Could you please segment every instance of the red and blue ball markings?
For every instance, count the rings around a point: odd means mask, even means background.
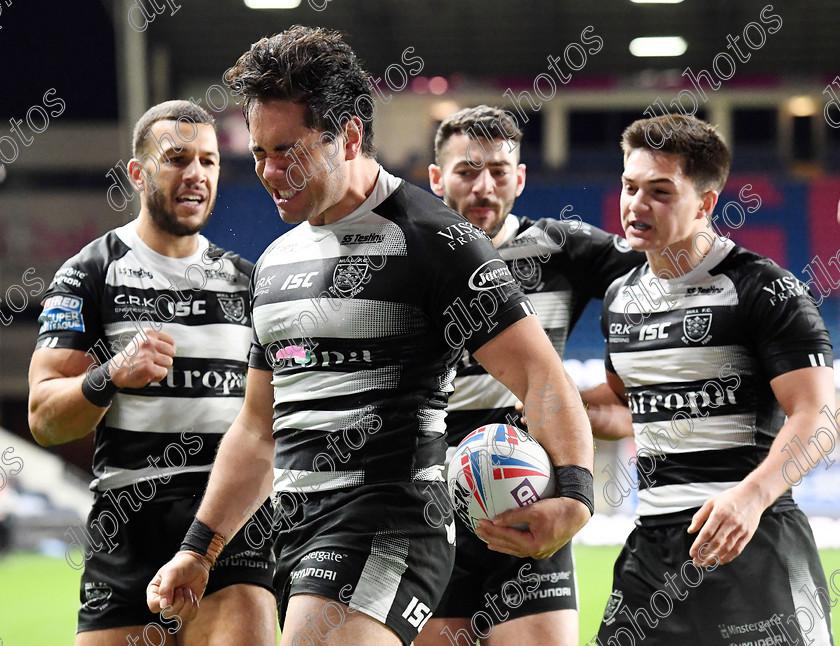
[[[532,476],[545,477],[538,465],[521,459],[492,453],[491,458],[492,472],[494,480]],[[480,448],[476,451],[470,451],[461,456],[461,466],[466,482],[473,497],[485,515],[489,517],[485,492],[483,487],[479,457],[482,452]],[[485,434],[493,434],[495,442],[519,445],[520,441],[515,429],[503,424],[492,426],[486,426],[472,432],[462,441],[461,446],[477,443],[484,445],[486,439]],[[529,481],[525,480],[510,492],[520,506],[536,501],[538,496]],[[532,495],[526,495],[527,490]]]

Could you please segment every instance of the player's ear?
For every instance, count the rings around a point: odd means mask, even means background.
[[[128,176],[135,189],[142,192],[146,179],[146,174],[141,162],[135,158],[131,158],[127,165]]]
[[[442,177],[442,170],[437,164],[430,164],[428,168],[430,186],[435,195],[442,197],[444,196],[444,187]]]
[[[719,198],[719,192],[712,190],[708,190],[700,196],[702,201],[701,206],[698,212],[698,217],[709,218],[713,212]]]
[[[358,116],[353,116],[345,122],[344,130],[345,152],[345,160],[350,160],[360,156],[362,153],[362,145],[364,126],[361,120]]]

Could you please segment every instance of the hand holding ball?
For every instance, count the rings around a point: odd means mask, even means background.
[[[503,424],[491,424],[475,430],[462,441],[451,458],[447,471],[447,485],[456,515],[474,532],[479,519],[492,519],[504,511],[525,506],[544,498],[556,496],[556,485],[554,469],[547,453],[537,441],[521,429]],[[524,525],[516,529],[528,529]]]

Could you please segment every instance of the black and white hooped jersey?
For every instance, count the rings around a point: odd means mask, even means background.
[[[171,475],[195,473],[172,482],[194,482],[201,493],[221,437],[235,418],[243,402],[250,337],[248,286],[252,264],[211,244],[201,235],[197,252],[188,257],[174,258],[158,254],[139,239],[133,221],[91,242],[58,270],[42,303],[41,326],[36,347],[67,348],[83,351],[103,363],[122,350],[137,333],[147,327],[172,335],[177,349],[173,364],[164,380],[139,389],[121,389],[95,432],[94,488],[100,491],[124,486],[156,477],[168,482]]]
[[[275,490],[315,491],[373,483],[440,479],[445,450],[445,409],[457,360],[464,347],[474,351],[511,324],[534,312],[486,235],[428,193],[381,170],[373,192],[359,208],[334,223],[315,227],[303,222],[271,244],[257,263],[252,281],[252,314],[254,331],[250,367],[272,370],[274,391]]]
[[[499,253],[535,308],[539,320],[560,357],[562,357],[568,337],[590,299],[602,299],[612,281],[644,261],[644,254],[632,251],[624,239],[582,222],[577,218],[566,220],[546,218],[535,221],[509,214],[505,222],[506,230],[505,239],[498,248]],[[466,350],[458,366],[452,394],[447,411],[448,444],[455,447],[467,434],[484,425],[494,423],[517,423],[521,415],[513,409],[517,398],[489,374]],[[547,402],[553,399],[550,392],[544,392]]]
[[[632,416],[640,471],[638,515],[644,518],[696,509],[709,498],[737,484],[764,459],[785,418],[768,382],[775,377],[800,368],[834,365],[828,331],[805,285],[772,261],[720,238],[709,253],[689,274],[669,280],[658,280],[646,264],[614,282],[605,298],[601,325],[607,342],[607,369],[617,374],[624,383]],[[794,505],[789,491],[776,502],[777,509]]]

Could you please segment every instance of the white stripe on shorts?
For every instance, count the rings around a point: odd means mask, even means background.
[[[816,585],[811,575],[807,561],[802,559],[795,562],[789,556],[788,561],[788,571],[794,608],[811,610],[814,606],[810,596],[816,594]],[[808,643],[814,646],[830,646],[831,643],[827,623],[828,619],[813,618],[814,625],[806,631],[799,621],[798,613],[794,613],[793,617],[801,635],[807,635]],[[820,606],[818,615],[823,613]],[[795,634],[790,636],[795,639]],[[789,622],[790,618],[785,619]]]
[[[405,533],[391,530],[379,530],[372,540],[371,552],[364,566],[358,583],[349,604],[351,608],[357,608],[384,624],[395,599],[403,574],[407,568],[406,560],[408,555],[409,540]]]

